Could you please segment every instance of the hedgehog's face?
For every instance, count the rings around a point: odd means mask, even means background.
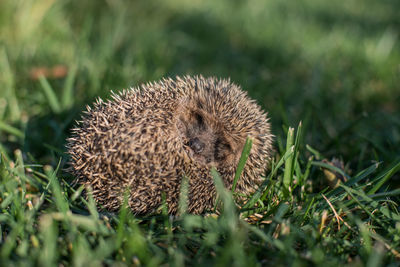
[[[209,114],[201,110],[187,110],[181,113],[178,120],[178,129],[182,137],[185,150],[198,162],[203,164],[221,166],[236,164],[236,159],[237,157],[235,149],[235,144],[232,142],[230,137],[223,133],[222,127],[218,121]]]

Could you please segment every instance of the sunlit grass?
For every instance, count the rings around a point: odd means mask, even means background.
[[[203,264],[210,262],[217,264],[235,264],[240,266],[266,261],[284,264],[305,263],[324,264],[329,262],[333,265],[354,260],[354,255],[363,264],[393,260],[399,257],[399,240],[398,223],[400,216],[390,198],[400,194],[399,190],[385,191],[375,194],[399,169],[400,161],[395,162],[391,167],[377,171],[378,163],[349,178],[334,189],[326,188],[319,192],[310,192],[310,177],[305,177],[308,168],[319,165],[334,172],[339,171],[336,167],[310,159],[302,164],[297,160],[291,165],[286,164],[289,160],[293,162],[293,146],[290,146],[281,161],[273,164],[270,174],[260,188],[241,209],[235,205],[231,193],[225,189],[217,171],[212,170],[220,202],[217,216],[212,214],[206,217],[192,215],[181,212],[179,216],[172,217],[165,214],[140,218],[133,217],[125,205],[118,214],[99,213],[91,196],[86,200],[66,183],[59,169],[54,170],[49,166],[25,166],[19,151],[16,155],[16,162],[10,162],[2,158],[0,171],[2,182],[0,188],[1,206],[2,244],[0,251],[4,264],[9,264],[13,261],[35,264],[96,264],[119,261],[129,264],[155,264],[166,263],[182,265],[186,263]],[[287,165],[296,170],[291,176],[292,181],[288,186],[283,183]],[[317,166],[312,172],[321,172]]]

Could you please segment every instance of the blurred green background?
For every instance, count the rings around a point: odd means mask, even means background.
[[[97,96],[107,98],[111,90],[116,91],[167,76],[199,74],[228,78],[240,85],[270,114],[278,152],[282,146],[287,127],[296,125],[302,120],[304,124],[304,144],[309,144],[329,159],[333,157],[342,159],[352,172],[370,165],[372,160],[392,162],[400,153],[400,0],[349,0],[333,1],[311,0],[285,1],[193,0],[133,1],[111,0],[64,1],[46,0],[1,0],[0,5],[0,150],[10,156],[15,149],[19,149],[33,162],[56,164],[63,154],[65,141],[73,124],[86,104],[91,104]]]

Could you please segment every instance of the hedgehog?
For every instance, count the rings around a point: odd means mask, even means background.
[[[90,187],[97,206],[111,212],[117,212],[124,202],[125,194],[130,209],[136,215],[145,215],[155,213],[163,203],[167,204],[169,214],[177,214],[182,181],[188,179],[187,212],[195,214],[201,214],[213,208],[216,200],[216,191],[210,171],[213,166],[218,171],[226,188],[231,190],[237,165],[247,138],[251,138],[253,142],[251,150],[243,171],[236,185],[235,192],[245,195],[251,194],[262,181],[262,176],[266,173],[272,154],[273,136],[270,131],[270,124],[267,115],[247,93],[228,79],[206,78],[202,76],[183,76],[185,77],[168,78],[111,94],[111,99],[107,101],[97,99],[92,108],[88,106],[67,142],[67,147],[70,158],[70,171],[75,178],[76,183]]]

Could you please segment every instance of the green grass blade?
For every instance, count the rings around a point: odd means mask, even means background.
[[[400,170],[400,161],[398,161],[393,167],[386,171],[385,171],[383,176],[368,193],[369,195],[373,194],[380,189],[383,185],[385,183],[397,172]]]
[[[79,67],[75,64],[69,68],[68,74],[66,78],[63,90],[63,92],[61,100],[62,107],[64,110],[70,108],[74,103],[74,88],[73,86],[76,78],[76,74]]]
[[[285,162],[285,167],[283,180],[283,184],[285,189],[283,194],[287,197],[289,194],[289,188],[292,182],[293,164],[294,155],[292,153],[287,159]],[[287,138],[286,149],[288,149],[293,146],[294,140],[294,128],[290,127],[287,134]]]
[[[374,248],[374,251],[371,253],[367,263],[366,267],[376,267],[383,266],[382,263],[385,252],[383,245],[378,243]]]
[[[352,192],[355,192],[352,189],[343,185],[338,185],[341,186],[342,186],[347,193],[352,199],[352,200],[356,202],[360,208],[366,212],[370,217],[376,221],[382,225],[380,226],[384,226],[380,220],[363,204],[359,200],[358,198],[354,196]]]
[[[215,167],[211,167],[211,174],[214,180],[214,184],[218,195],[223,204],[223,214],[233,219],[235,213],[235,205],[233,199],[232,194],[226,189],[222,179]]]
[[[239,179],[242,172],[245,166],[247,160],[250,154],[251,149],[252,145],[252,139],[248,137],[246,140],[244,147],[242,151],[241,157],[240,157],[239,161],[234,178],[231,192],[233,193],[235,191],[238,179]]]
[[[5,147],[0,143],[0,153],[3,157],[4,159],[9,160],[9,156],[8,155]]]
[[[243,224],[248,230],[252,232],[258,236],[263,240],[268,243],[274,246],[280,250],[283,251],[287,250],[285,245],[281,240],[277,239],[275,239],[266,234],[265,232],[258,228],[253,226],[246,223],[247,224]]]
[[[309,157],[307,163],[304,174],[302,175],[300,180],[299,181],[300,185],[304,185],[306,181],[309,176],[311,169],[312,164],[314,157],[313,155]]]
[[[274,168],[273,168],[268,176],[258,189],[256,191],[250,199],[244,206],[242,209],[242,211],[252,208],[262,195],[269,182],[271,178],[275,176],[280,167],[288,160],[288,158],[292,156],[294,152],[294,146],[293,146],[288,149],[284,155],[279,161]]]
[[[214,207],[214,211],[217,209],[220,204],[221,200],[221,197],[218,191],[219,190],[221,190],[221,186],[225,187],[224,186],[222,180],[222,179],[219,174],[215,167],[212,167],[210,173],[211,171],[211,176],[213,177],[215,188],[216,186],[216,190],[218,186],[217,194]]]
[[[355,176],[351,178],[346,182],[343,184],[349,187],[354,185],[354,184],[358,183],[367,177],[371,174],[379,167],[380,163],[376,163],[365,169],[360,172]],[[338,193],[343,192],[343,188],[339,187],[338,187],[333,190],[327,193],[326,195],[328,198],[335,195],[340,194]],[[328,165],[332,167],[334,166]],[[341,171],[340,169],[337,170]]]
[[[306,219],[307,216],[311,208],[315,201],[315,197],[313,197],[310,202],[304,214],[303,219],[303,220]]]
[[[0,155],[0,179],[5,179],[6,176],[8,176],[8,172],[9,174],[7,167],[8,163],[6,166],[6,159],[2,152]]]
[[[296,167],[296,165],[298,166],[297,162],[298,162],[299,151],[299,147],[302,135],[302,122],[300,121],[296,132],[296,136],[294,144],[294,157],[293,157],[291,177],[293,177]]]
[[[309,151],[314,155],[316,160],[320,160],[324,158],[324,156],[318,151],[309,145],[307,143],[306,148]]]
[[[288,204],[284,203],[281,203],[274,217],[274,221],[278,223],[281,223],[285,214],[289,211],[290,208]]]
[[[60,184],[56,175],[58,168],[55,170],[50,166],[48,165],[44,167],[44,170],[49,180],[49,187],[51,188],[55,202],[57,209],[64,214],[68,211],[69,211],[69,207],[68,203],[63,194],[62,191]]]
[[[7,259],[10,255],[11,254],[13,249],[17,244],[18,237],[21,231],[22,232],[23,231],[23,227],[21,224],[17,224],[10,232],[5,240],[5,242],[3,242],[0,248],[0,258],[3,259]]]
[[[183,176],[181,185],[180,189],[179,206],[178,204],[179,215],[182,215],[186,213],[187,212],[188,204],[189,183],[189,180],[187,176]]]
[[[16,93],[15,84],[15,76],[11,68],[9,59],[5,47],[1,45],[0,56],[0,87],[1,89],[0,98],[4,96],[6,98],[8,105],[7,107],[10,113],[10,120],[13,121],[21,119],[21,109],[19,105]],[[6,92],[3,96],[1,93]]]
[[[379,202],[376,201],[371,198],[372,197],[367,195],[362,191],[360,191],[352,189],[348,187],[346,187],[348,189],[348,193],[349,191],[356,195],[360,197],[360,199],[364,201],[366,203],[371,207],[376,210],[380,211],[380,213],[384,215],[388,219],[396,221],[400,221],[400,215],[389,210],[387,206],[380,205]]]
[[[360,172],[354,177],[348,180],[345,184],[347,186],[351,186],[357,183],[358,183],[367,177],[374,172],[379,167],[380,163],[375,163],[366,169]]]
[[[40,83],[51,108],[54,113],[60,113],[62,109],[57,97],[53,89],[45,77],[43,75],[39,77],[39,81]]]
[[[87,197],[88,201],[87,201],[86,205],[92,218],[96,220],[99,218],[99,215],[97,210],[96,203],[93,196],[92,189],[90,188],[88,188]]]
[[[23,139],[24,137],[24,133],[18,129],[7,124],[1,121],[0,122],[0,130],[4,131],[19,138]]]
[[[231,235],[235,235],[235,233],[238,229],[237,230],[238,222],[238,218],[236,206],[231,193],[225,186],[223,181],[221,177],[215,167],[211,167],[211,174],[213,178],[218,197],[221,201],[223,205],[222,206],[221,215],[222,225]]]
[[[40,231],[43,238],[43,250],[40,256],[40,266],[55,266],[56,261],[58,257],[57,244],[58,229],[57,224],[53,219],[50,214],[46,214],[41,218],[40,223]]]
[[[349,180],[350,178],[350,176],[349,176],[339,168],[335,166],[322,162],[317,161],[313,161],[315,162],[312,162],[312,165],[321,167],[327,169],[331,170],[338,173],[344,177]]]
[[[129,208],[128,203],[129,191],[127,190],[124,194],[124,199],[123,203],[119,212],[118,221],[116,232],[116,236],[115,243],[116,248],[120,248],[122,244],[124,237],[124,226],[127,220]]]
[[[343,187],[348,194],[369,216],[383,227],[386,227],[385,223],[379,218],[376,215],[376,213],[371,212],[368,206],[369,206],[380,211],[380,213],[384,215],[388,218],[394,220],[400,220],[400,215],[393,213],[386,208],[388,207],[381,206],[377,203],[379,202],[374,201],[363,193],[346,186],[342,185],[339,185]],[[364,202],[368,204],[367,205],[363,204],[360,200],[364,200]],[[357,194],[360,198],[356,197]]]
[[[372,242],[370,234],[370,230],[368,226],[359,219],[357,217],[356,222],[358,227],[360,231],[361,236],[363,239],[363,246],[367,253],[371,253],[372,249]]]
[[[371,195],[369,196],[373,199],[380,198],[385,198],[393,196],[397,196],[400,195],[400,189],[396,189],[388,192],[378,193]]]

